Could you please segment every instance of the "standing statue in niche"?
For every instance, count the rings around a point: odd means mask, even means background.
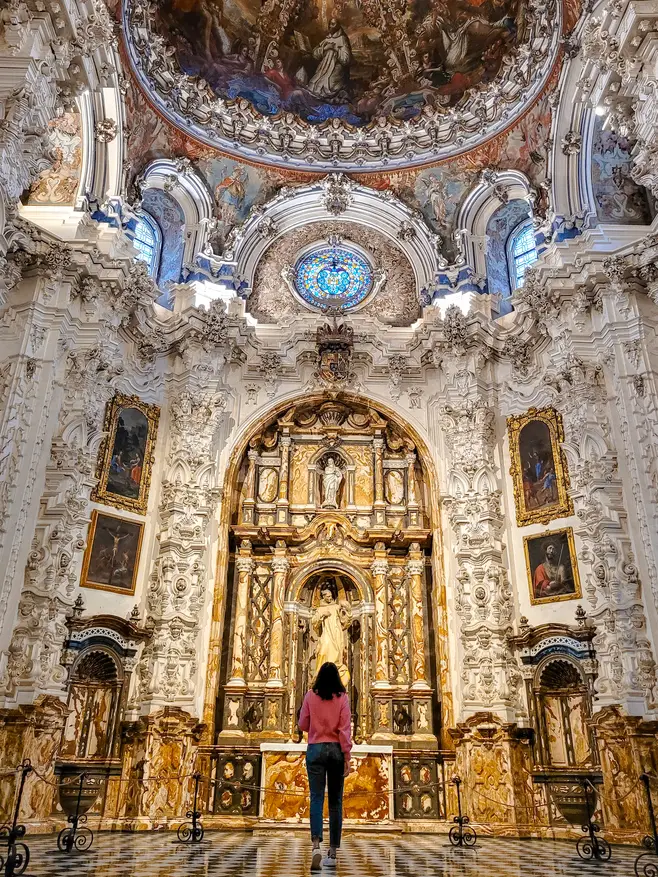
[[[339,467],[337,466],[333,457],[329,457],[323,471],[322,480],[322,489],[323,497],[322,508],[338,508],[338,494],[343,475]]]
[[[347,632],[352,620],[351,609],[347,601],[338,601],[335,586],[328,582],[320,585],[320,592],[321,602],[311,618],[311,625],[314,636],[317,640],[315,648],[315,674],[325,662],[332,662],[336,664],[343,684],[347,687],[350,680],[350,673],[346,663],[348,645]]]

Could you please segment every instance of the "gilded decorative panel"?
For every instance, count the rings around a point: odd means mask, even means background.
[[[317,450],[317,445],[307,445],[294,443],[293,450],[291,468],[291,501],[293,505],[305,505],[308,501],[308,466],[312,457]]]
[[[394,761],[395,791],[395,817],[401,819],[437,819],[445,817],[442,785],[439,781],[436,758],[426,758],[395,756]]]
[[[349,454],[354,460],[356,469],[355,474],[355,489],[354,496],[356,505],[362,507],[372,507],[373,499],[372,450],[371,446],[357,445],[351,445],[349,448]]]
[[[216,814],[231,815],[254,816],[258,813],[261,762],[260,753],[246,754],[231,752],[220,754],[215,763],[215,792],[213,809]]]

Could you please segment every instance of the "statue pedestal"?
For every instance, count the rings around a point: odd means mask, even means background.
[[[306,823],[309,817],[309,790],[305,763],[306,743],[262,743],[260,747],[262,760],[259,817],[264,820],[289,823]],[[347,824],[372,823],[387,823],[393,819],[393,793],[392,746],[359,744],[352,747],[352,770],[345,781],[344,794],[344,819]],[[325,799],[325,818],[327,818],[327,805]]]

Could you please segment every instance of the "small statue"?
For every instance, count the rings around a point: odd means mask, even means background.
[[[323,496],[322,508],[338,508],[338,494],[343,475],[339,467],[337,466],[333,457],[329,457],[323,472],[322,480]]]

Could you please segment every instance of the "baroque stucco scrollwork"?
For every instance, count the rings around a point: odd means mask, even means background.
[[[298,316],[307,310],[282,281],[282,272],[286,266],[294,265],[299,253],[315,241],[327,241],[333,236],[358,244],[370,255],[375,266],[382,271],[385,279],[374,300],[359,311],[365,315],[374,316],[391,325],[409,325],[417,319],[420,311],[413,271],[405,256],[390,244],[386,238],[374,230],[348,222],[323,222],[304,227],[281,238],[269,248],[259,264],[255,276],[254,289],[247,302],[247,311],[263,323],[276,322],[288,316]]]

